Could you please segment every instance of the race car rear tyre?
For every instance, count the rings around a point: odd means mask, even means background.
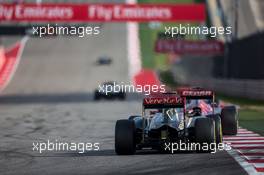
[[[215,138],[216,144],[222,143],[223,141],[222,126],[221,121],[221,117],[218,115],[210,115],[206,116],[214,120],[215,124]]]
[[[126,120],[119,120],[116,122],[115,131],[115,152],[119,155],[129,155],[134,154],[136,149],[135,140],[135,126],[134,121],[125,119]]]
[[[213,143],[215,143],[215,123],[213,119],[207,118],[197,118],[195,122],[195,129],[194,127],[195,133],[195,137],[196,143],[199,143],[200,145],[200,149],[196,150],[198,152],[211,152],[210,148],[209,150],[209,145]],[[206,145],[207,143],[208,149],[202,149],[203,145]]]
[[[238,126],[238,116],[237,111],[235,106],[227,106],[229,107],[224,107],[221,112],[221,116],[222,126],[223,134],[226,135],[235,135],[237,134]]]
[[[135,143],[138,144],[141,142],[142,138],[143,122],[143,118],[140,116],[131,116],[127,119],[133,121],[135,125]],[[145,121],[145,128],[147,124]],[[136,148],[138,149],[139,147],[137,146]],[[138,118],[136,121],[135,118]]]

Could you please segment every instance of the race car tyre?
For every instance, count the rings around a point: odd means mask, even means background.
[[[119,155],[130,155],[134,154],[136,149],[135,138],[135,126],[134,121],[125,119],[126,120],[119,120],[116,122],[115,131],[115,152]]]
[[[209,118],[197,118],[195,122],[195,129],[194,127],[195,133],[195,137],[196,143],[199,143],[200,145],[200,149],[195,150],[198,152],[211,152],[210,148],[206,149],[203,149],[202,146],[207,144],[207,146],[213,143],[215,143],[215,124],[214,120],[213,120]]]
[[[142,128],[143,124],[143,118],[140,116],[131,116],[127,119],[133,121],[135,125],[135,140],[136,144],[140,143],[142,139],[142,134],[143,126]],[[148,123],[145,123],[145,128],[147,124]],[[133,120],[136,118],[138,118],[137,120]],[[139,148],[138,146],[137,149]]]
[[[225,135],[235,135],[237,134],[238,126],[238,116],[237,111],[235,106],[227,106],[222,109],[221,114],[222,128],[224,136]]]
[[[221,121],[221,117],[218,115],[210,115],[206,116],[214,120],[215,124],[215,136],[216,138],[215,137],[216,144],[222,143],[223,141],[222,126]]]

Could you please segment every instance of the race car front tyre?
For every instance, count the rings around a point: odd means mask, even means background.
[[[123,120],[119,120],[116,122],[115,131],[115,152],[119,155],[130,155],[134,154],[136,149],[135,138],[135,126],[134,121],[125,119]]]
[[[225,135],[235,135],[237,134],[238,126],[238,116],[237,111],[235,106],[227,106],[222,109],[221,114],[222,128],[224,136]]]
[[[223,141],[222,126],[221,121],[221,117],[218,115],[210,115],[206,116],[214,120],[215,124],[215,138],[216,144],[222,143]]]
[[[195,133],[195,137],[196,143],[199,143],[200,145],[199,149],[195,150],[198,152],[211,152],[210,147],[207,149],[203,149],[204,144],[205,145],[209,146],[210,144],[215,143],[215,123],[213,119],[207,118],[197,118],[195,121],[195,129],[194,127]]]

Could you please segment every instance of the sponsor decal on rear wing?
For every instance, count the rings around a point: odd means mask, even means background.
[[[174,106],[182,106],[182,107],[184,106],[184,102],[183,98],[179,97],[146,97],[146,99],[145,97],[143,101],[143,105],[145,108],[156,107],[164,107],[169,106],[167,107]]]
[[[209,90],[182,90],[184,91],[180,91],[180,95],[183,97],[190,98],[197,98],[210,99],[212,98],[213,100],[214,96],[214,92]]]

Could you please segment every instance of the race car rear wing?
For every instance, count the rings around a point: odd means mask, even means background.
[[[148,97],[144,98],[143,103],[143,107],[146,108],[161,108],[182,107],[183,109],[184,105],[184,99],[182,97],[176,96],[164,96],[162,97]]]

